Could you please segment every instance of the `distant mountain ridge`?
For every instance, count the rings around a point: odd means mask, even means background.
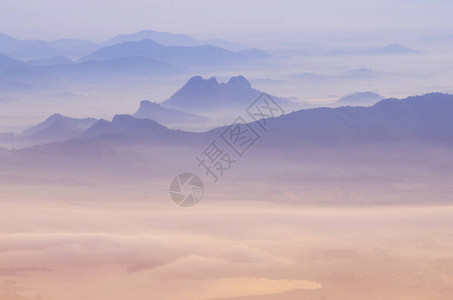
[[[110,46],[126,42],[136,42],[148,39],[153,40],[160,44],[168,46],[200,46],[209,45],[235,52],[245,50],[250,50],[250,48],[244,44],[232,42],[225,40],[217,39],[199,40],[186,35],[148,30],[144,30],[131,34],[123,34],[113,37],[102,43],[97,43],[86,40],[78,39],[59,39],[54,41],[32,40],[25,40],[17,39],[4,33],[0,33],[0,53],[16,59],[25,60],[47,59],[60,56],[76,60],[93,52],[103,47]]]
[[[249,59],[249,57],[221,48],[210,45],[192,46],[166,46],[149,39],[139,41],[126,42],[101,48],[90,54],[81,58],[78,62],[97,61],[112,59],[138,57],[143,57],[152,59],[163,62],[184,66],[190,66],[223,65],[233,63],[237,63]]]
[[[88,129],[78,139],[69,140],[65,142],[57,143],[56,148],[61,147],[65,148],[69,145],[77,144],[90,146],[91,145],[95,146],[99,143],[107,143],[114,147],[118,145],[126,145],[150,143],[155,146],[161,146],[176,145],[185,146],[197,144],[201,141],[206,141],[207,133],[199,133],[187,132],[179,130],[170,129],[150,119],[138,119],[126,114],[119,115],[115,115],[111,121],[99,120]]]
[[[88,128],[89,128],[98,120],[94,118],[72,118],[64,116],[60,114],[53,114],[42,122],[38,124],[26,129],[19,134],[10,133],[8,134],[2,134],[1,142],[12,147],[29,147],[35,145],[60,141],[64,141],[78,138],[82,136]]]
[[[220,39],[198,40],[186,35],[181,34],[177,34],[165,32],[161,32],[150,30],[143,30],[137,33],[129,34],[124,34],[118,35],[108,40],[101,45],[105,46],[109,46],[125,42],[140,41],[147,39],[153,40],[160,44],[170,46],[190,46],[211,45],[222,48],[232,51],[236,51],[247,50],[248,47],[240,43],[236,43]]]
[[[341,98],[334,103],[335,106],[371,106],[384,99],[384,97],[376,93],[372,92],[358,92]]]
[[[143,120],[137,119],[129,115],[115,115],[111,121],[101,120],[97,120],[90,128],[89,127],[83,135],[92,137],[95,136],[107,135],[128,134],[140,135],[141,134],[152,134],[164,132],[168,132],[168,128],[152,120],[148,119]]]
[[[87,41],[74,39],[62,39],[54,41],[26,40],[20,40],[0,33],[0,90],[11,92],[27,90],[35,91],[44,89],[48,86],[56,86],[60,84],[73,83],[84,84],[88,81],[95,83],[108,83],[112,80],[125,79],[147,78],[151,77],[180,75],[197,72],[214,71],[239,65],[243,66],[247,65],[254,66],[271,56],[261,50],[238,47],[242,50],[235,52],[209,44],[205,44],[188,36],[150,31],[143,31],[134,35],[119,37],[109,43],[119,43],[109,46],[105,46]],[[167,43],[171,43],[179,45],[164,45],[152,40],[140,38],[152,36],[165,38]],[[215,45],[225,44],[231,46],[235,43],[221,40],[212,40]],[[183,40],[190,46],[181,46]]]
[[[69,140],[82,136],[86,130],[92,126],[98,119],[92,118],[82,118],[84,119],[66,117],[60,114],[54,114],[46,119],[46,120],[34,126],[23,131],[17,138],[19,142],[30,143],[44,143]]]
[[[17,59],[23,59],[27,60],[34,59],[49,58],[57,56],[61,56],[73,58],[77,58],[83,55],[85,55],[93,51],[99,47],[97,44],[89,41],[77,39],[62,39],[50,42],[49,41],[35,40],[19,40],[0,32],[0,52]]]
[[[57,113],[52,115],[42,122],[38,124],[23,131],[22,134],[24,136],[34,135],[42,131],[52,127],[55,125],[55,122],[66,123],[71,125],[75,128],[77,128],[84,131],[93,125],[98,119],[92,118],[83,118],[83,119],[67,117]]]
[[[269,131],[259,144],[266,148],[278,148],[296,151],[301,147],[312,145],[333,147],[331,146],[368,144],[416,142],[426,145],[453,145],[453,95],[447,94],[433,93],[420,96],[410,97],[402,100],[394,99],[385,99],[370,107],[351,107],[303,109],[269,121]],[[171,145],[199,145],[216,139],[227,129],[226,125],[204,132],[196,133],[170,129],[150,119],[138,119],[128,115],[117,115],[110,121],[89,119],[84,125],[93,124],[86,130],[74,129],[73,119],[57,115],[44,122],[53,125],[45,127],[41,124],[20,138],[39,138],[43,141],[49,142],[62,141],[41,146],[39,147],[57,153],[62,149],[72,149],[76,144],[78,148],[70,151],[88,151],[102,141],[108,141],[105,147],[123,146],[132,144]],[[248,124],[259,130],[258,125],[253,123]],[[3,138],[12,138],[9,133]]]

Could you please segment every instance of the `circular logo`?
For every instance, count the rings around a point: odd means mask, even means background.
[[[182,173],[175,177],[171,182],[169,190],[170,196],[173,202],[178,205],[184,207],[190,207],[196,205],[201,199],[203,195],[204,191],[204,186],[200,178],[196,175],[192,173]]]

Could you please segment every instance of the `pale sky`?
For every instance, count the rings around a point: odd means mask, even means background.
[[[0,31],[19,38],[29,39],[84,38],[95,40],[104,40],[119,33],[130,33],[145,29],[187,34],[202,38],[215,37],[227,37],[254,33],[341,30],[439,30],[447,33],[450,28],[453,34],[453,1],[443,0],[333,0],[209,0],[130,0],[124,1],[86,0],[0,0]]]

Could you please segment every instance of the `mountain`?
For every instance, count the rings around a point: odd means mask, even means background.
[[[152,40],[144,40],[136,42],[128,42],[122,43],[112,46],[104,47],[80,59],[80,62],[93,61],[98,61],[110,59],[138,57],[142,57],[183,66],[223,65],[240,62],[246,60],[247,58],[228,50],[209,45],[199,46],[164,46]]]
[[[211,45],[230,50],[231,51],[236,51],[245,50],[249,48],[243,44],[226,41],[218,39],[202,40],[198,40],[186,35],[180,34],[176,34],[164,32],[160,32],[149,30],[143,30],[137,33],[129,34],[124,34],[118,35],[110,39],[102,44],[104,46],[110,46],[121,43],[128,42],[137,41],[141,41],[147,39],[153,40],[160,44],[170,46],[188,46]]]
[[[78,138],[82,136],[88,128],[92,126],[97,120],[93,118],[82,118],[84,119],[66,117],[60,114],[53,114],[42,122],[25,130],[21,134],[5,133],[0,134],[1,147],[24,148],[46,143],[50,143],[60,141],[65,141]]]
[[[79,129],[85,130],[92,126],[97,120],[93,118],[82,118],[84,119],[77,118],[73,118],[67,117],[57,113],[52,115],[42,122],[38,124],[23,131],[22,135],[33,135],[42,131],[43,130],[53,126],[57,122],[64,122],[70,124]]]
[[[196,129],[205,128],[209,120],[209,118],[191,113],[186,112],[173,109],[166,108],[157,103],[146,100],[144,100],[140,103],[140,107],[137,112],[133,114],[133,117],[140,119],[150,119],[171,128],[182,128],[196,130]]]
[[[197,133],[184,132],[180,130],[172,130],[148,118],[136,118],[130,115],[115,115],[111,121],[101,120],[93,118],[72,118],[64,116],[60,114],[53,114],[42,122],[25,130],[19,134],[15,134],[11,132],[4,133],[0,133],[0,140],[2,147],[25,148],[58,142],[64,149],[66,143],[72,145],[78,141],[94,145],[103,140],[112,140],[115,144],[130,140],[135,141],[148,141],[151,139],[160,143],[165,143],[171,140],[179,143],[190,142],[192,141],[185,136],[194,137]],[[161,107],[161,110],[171,116],[180,114],[187,117],[199,118],[203,120],[207,118],[182,112],[167,110]],[[143,101],[139,115],[147,113],[149,108],[147,102],[152,103],[148,101]],[[181,137],[181,141],[177,140]]]
[[[38,40],[32,41],[18,41],[15,45],[11,55],[16,58],[29,60],[30,59],[50,58],[57,56],[62,56],[72,58],[78,58],[91,52],[100,47],[98,45],[89,41],[72,39],[74,40],[59,40],[51,42]]]
[[[23,131],[19,138],[23,140],[38,142],[50,142],[73,139],[81,135],[98,120],[91,118],[85,118],[83,119],[67,117],[59,114],[54,114],[42,122],[34,126]]]
[[[247,50],[250,48],[242,44],[219,39],[198,40],[183,34],[176,34],[147,30],[143,30],[133,34],[126,34],[118,35],[103,43],[99,44],[90,41],[79,39],[60,39],[53,41],[31,40],[20,40],[0,32],[0,53],[21,60],[33,60],[45,58],[52,58],[58,56],[67,57],[71,59],[79,59],[103,47],[110,46],[127,42],[137,42],[148,39],[153,40],[160,44],[168,46],[204,46],[209,45],[233,51]]]
[[[114,115],[112,121],[100,120],[93,124],[80,138],[57,145],[64,148],[69,144],[75,143],[95,146],[100,143],[105,142],[111,145],[138,143],[141,144],[150,142],[154,145],[170,145],[174,144],[183,145],[190,145],[204,138],[205,134],[201,133],[193,133],[170,129],[150,119],[137,119],[130,115]]]
[[[54,50],[61,54],[55,56],[61,56],[68,57],[73,59],[77,59],[83,56],[92,52],[101,47],[101,45],[90,41],[79,39],[60,39],[49,42]]]
[[[371,92],[358,92],[344,97],[340,99],[333,104],[336,106],[371,106],[384,99],[384,97],[378,94]]]
[[[322,146],[326,147],[343,146],[354,147],[361,144],[369,144],[373,145],[398,143],[421,143],[426,146],[439,144],[448,145],[453,144],[453,95],[447,94],[433,93],[420,96],[411,97],[401,100],[391,98],[385,99],[370,107],[357,107],[345,106],[337,108],[321,108],[300,110],[268,121],[269,130],[261,139],[258,148],[267,149],[276,148],[287,151],[298,151],[309,146]],[[111,122],[103,120],[97,121],[83,133],[78,132],[76,138],[56,144],[50,144],[39,148],[57,152],[63,149],[71,149],[76,145],[80,145],[79,151],[86,151],[104,142],[108,142],[107,147],[120,146],[127,146],[131,143],[140,144],[161,145],[200,146],[200,142],[207,143],[219,138],[228,127],[220,127],[201,133],[187,132],[169,129],[150,119],[138,119],[128,115],[116,115]],[[46,126],[42,124],[27,132],[36,136],[53,130],[61,126],[61,122],[51,122],[54,126]],[[258,132],[262,132],[257,123],[253,122],[248,124]],[[66,119],[57,115],[52,118],[58,121]],[[71,127],[66,123],[65,131]],[[67,131],[72,134],[71,130]]]
[[[147,39],[153,40],[160,44],[164,45],[181,46],[192,46],[199,45],[199,41],[186,35],[180,34],[176,34],[164,32],[160,32],[149,30],[143,30],[137,33],[129,34],[121,34],[114,37],[108,40],[101,45],[106,46],[110,46],[126,42],[141,41]]]
[[[57,56],[61,56],[73,58],[78,58],[91,52],[92,52],[101,46],[97,44],[89,41],[77,39],[62,39],[50,42],[49,41],[35,40],[19,40],[0,32],[0,52],[17,59],[26,60],[49,58]]]
[[[68,140],[79,137],[85,131],[72,124],[61,119],[60,120],[56,120],[49,126],[39,131],[34,134],[26,136],[22,136],[22,139],[29,141],[32,141],[38,143],[43,143]]]
[[[282,148],[291,145],[295,147],[311,144],[329,145],[370,143],[421,142],[427,145],[434,143],[453,143],[453,100],[453,95],[447,94],[433,93],[420,96],[411,97],[401,100],[391,98],[383,100],[370,107],[355,107],[345,106],[337,108],[319,108],[302,110],[288,114],[274,120],[270,125],[272,129],[263,141],[268,145],[277,145]]]
[[[143,120],[137,119],[129,115],[115,115],[112,121],[100,120],[96,121],[85,133],[85,136],[91,136],[89,137],[105,135],[130,134],[137,135],[143,134],[154,133],[161,133],[168,132],[168,128],[152,120],[147,119]]]
[[[382,48],[374,48],[364,51],[363,50],[363,54],[370,54],[374,55],[385,54],[411,54],[418,53],[419,51],[411,49],[407,47],[397,44],[392,44]]]
[[[242,76],[231,77],[227,83],[219,83],[216,78],[204,79],[200,76],[194,76],[188,80],[186,84],[167,100],[162,103],[162,106],[175,109],[196,113],[222,113],[225,111],[236,111],[239,109],[244,110],[262,93],[253,88],[248,80]],[[282,101],[286,103],[283,99]]]
[[[228,128],[224,127],[201,133],[190,133],[166,128],[151,120],[139,119],[126,115],[117,115],[110,121],[99,120],[80,136],[71,140],[46,144],[25,149],[9,150],[0,149],[0,163],[4,179],[25,177],[27,185],[41,178],[57,179],[68,178],[74,192],[102,183],[102,193],[108,188],[117,187],[114,193],[125,199],[149,199],[143,193],[149,194],[154,189],[163,195],[167,193],[170,180],[182,172],[191,172],[200,176],[205,183],[210,196],[209,200],[224,200],[224,194],[235,195],[235,199],[269,200],[281,202],[288,190],[296,195],[308,191],[299,198],[293,197],[290,201],[303,201],[302,205],[309,203],[323,203],[337,206],[345,203],[366,204],[399,204],[417,202],[433,205],[437,201],[451,201],[451,181],[453,130],[453,95],[429,94],[401,100],[385,99],[371,107],[344,107],[301,110],[269,121],[269,130],[265,133],[254,123],[249,124],[262,136],[241,159],[222,139],[221,134]],[[217,142],[222,167],[227,168],[221,184],[213,185],[214,179],[207,173],[217,165],[209,166],[213,142]],[[129,183],[137,188],[141,194],[122,193]],[[276,187],[262,192],[262,187]],[[32,185],[30,191],[36,192],[36,185]],[[366,196],[375,192],[380,193],[372,197]],[[223,157],[222,153],[228,153],[232,157]],[[312,202],[307,202],[306,197],[312,197]]]

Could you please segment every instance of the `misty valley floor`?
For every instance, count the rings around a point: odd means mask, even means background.
[[[184,209],[177,207],[167,198],[151,199],[145,195],[133,200],[117,199],[107,191],[104,195],[86,195],[85,201],[39,199],[30,200],[2,201],[2,217],[0,221],[0,255],[2,291],[8,290],[25,298],[1,295],[0,299],[32,299],[39,294],[44,299],[264,299],[450,299],[453,291],[453,254],[452,224],[453,206],[408,206],[322,207],[267,203],[252,201],[211,201],[207,198],[194,208]]]

